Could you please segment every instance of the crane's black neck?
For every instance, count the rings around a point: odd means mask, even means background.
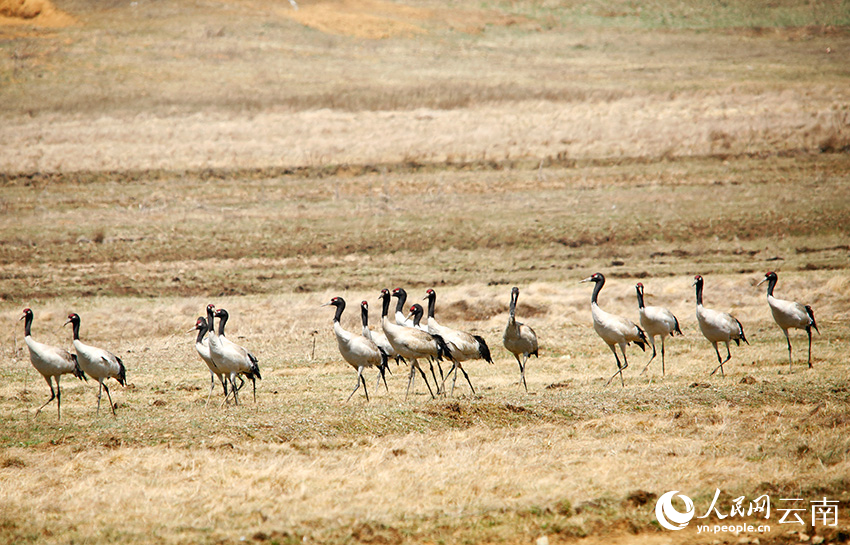
[[[428,315],[429,319],[434,317],[436,302],[436,293],[432,290],[427,293],[428,307]]]
[[[218,336],[225,336],[225,326],[228,319],[230,315],[223,309],[219,309],[216,314],[219,316],[219,321]]]
[[[596,280],[594,289],[592,295],[592,304],[598,304],[597,299],[598,299],[598,295],[604,285],[605,281],[604,277],[600,275],[600,279]]]
[[[406,291],[400,288],[394,291],[394,296],[398,298],[396,309],[396,313],[403,313],[404,306],[406,302],[407,296]]]
[[[701,277],[695,282],[696,288],[696,303],[698,306],[703,304],[703,281]]]
[[[390,300],[390,295],[388,291],[384,291],[381,295],[382,305],[382,319],[388,316]]]
[[[75,317],[75,318],[71,320],[73,331],[73,339],[75,340],[79,340],[80,320],[78,316]]]
[[[205,334],[209,331],[210,327],[207,323],[205,319],[202,323],[201,327],[198,328],[198,335],[196,339],[196,343],[201,343]]]
[[[207,310],[207,325],[208,331],[214,333],[215,329],[214,324],[214,312],[212,307],[208,305]]]
[[[639,309],[641,309],[645,308],[643,293],[643,292],[640,286],[636,286],[637,297]]]
[[[421,318],[423,317],[424,311],[420,304],[416,304],[410,309],[413,314],[413,325],[418,328],[420,324]]]
[[[773,292],[776,285],[778,281],[778,276],[774,274],[769,277],[768,278],[767,295],[772,296],[773,296]]]
[[[25,336],[31,336],[31,326],[33,319],[33,312],[29,312],[25,314]]]
[[[361,314],[362,324],[364,328],[368,328],[368,307],[365,305],[361,305]]]
[[[336,306],[336,311],[334,317],[334,322],[340,322],[342,314],[346,306],[345,301],[341,298],[337,298],[337,302],[334,303],[334,306]]]
[[[518,289],[514,289],[511,293],[510,309],[510,318],[512,321],[515,320],[515,316],[519,293]]]

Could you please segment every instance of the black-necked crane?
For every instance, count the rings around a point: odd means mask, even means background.
[[[716,352],[719,364],[709,375],[713,375],[720,368],[722,376],[725,376],[723,366],[731,357],[729,341],[734,341],[738,347],[741,340],[748,344],[741,322],[730,314],[708,309],[703,306],[703,292],[704,280],[700,275],[696,275],[693,284],[696,288],[696,316],[701,331],[706,338],[713,346]],[[718,342],[724,342],[727,349],[727,358],[722,360],[718,348]]]
[[[238,393],[244,382],[241,375],[245,374],[253,381],[258,378],[262,378],[260,374],[260,369],[257,365],[257,358],[242,347],[230,341],[224,334],[224,326],[227,322],[227,317],[221,322],[221,316],[229,316],[226,311],[219,316],[214,305],[210,303],[207,307],[207,323],[209,327],[209,334],[208,338],[210,349],[210,355],[216,368],[225,374],[225,378],[230,384],[230,394],[224,396],[221,405],[225,404],[231,394],[235,403],[239,404]],[[218,315],[220,324],[217,332],[215,328],[215,319]],[[254,401],[257,401],[256,381],[254,383]],[[237,387],[236,383],[237,376],[242,383]]]
[[[60,379],[62,374],[71,374],[80,379],[87,379],[78,363],[77,356],[64,349],[41,343],[34,340],[31,335],[31,327],[34,316],[31,309],[25,308],[21,319],[25,321],[24,325],[25,331],[25,342],[29,350],[31,363],[35,368],[45,379],[51,391],[51,397],[35,411],[36,418],[41,410],[55,398],[57,402],[57,419],[61,419],[61,394]],[[52,381],[56,382],[56,391],[54,392]]]
[[[363,324],[363,330],[362,335],[370,339],[390,358],[395,359],[398,366],[404,359],[397,354],[382,330],[371,330],[368,326],[368,301],[361,301],[361,312]]]
[[[335,306],[336,310],[333,321],[333,329],[340,353],[345,361],[357,371],[356,386],[346,400],[346,402],[355,394],[362,382],[367,402],[369,399],[368,392],[363,371],[366,367],[375,367],[379,370],[378,385],[384,372],[387,361],[387,355],[369,338],[363,335],[356,335],[343,328],[340,322],[346,303],[342,297],[334,297],[327,303],[321,306]]]
[[[441,337],[432,335],[420,329],[399,325],[389,320],[388,316],[391,294],[386,288],[381,291],[380,298],[382,302],[382,327],[389,341],[397,353],[408,361],[410,370],[406,399],[414,383],[415,373],[418,369],[433,399],[434,395],[424,371],[419,367],[418,359],[434,356],[439,359],[445,356],[450,359],[451,355],[445,342]]]
[[[225,328],[229,315],[225,309],[219,308],[215,310],[214,317],[219,319],[219,325],[217,335],[213,335],[212,329],[209,336],[210,342],[210,351],[213,361],[217,367],[229,375],[234,402],[238,405],[238,389],[235,383],[235,378],[239,375],[244,375],[253,382],[253,400],[256,402],[256,379],[262,379],[258,365],[258,359],[253,354],[243,347],[229,340],[225,335]]]
[[[521,379],[527,393],[528,391],[525,374],[526,365],[528,358],[532,355],[539,358],[537,336],[531,327],[516,320],[516,309],[519,295],[519,291],[518,287],[513,287],[511,291],[511,297],[508,322],[503,337],[503,343],[506,349],[516,357],[521,373]]]
[[[640,317],[640,324],[646,335],[652,348],[652,355],[641,373],[643,375],[657,354],[655,343],[655,337],[660,335],[661,339],[662,371],[662,375],[665,376],[665,340],[668,335],[672,337],[674,334],[683,335],[676,317],[667,308],[655,306],[646,306],[644,302],[644,285],[640,282],[636,284],[637,299]]]
[[[615,355],[618,371],[607,381],[606,386],[619,374],[621,379],[621,385],[625,386],[622,371],[628,367],[625,347],[632,342],[636,343],[643,351],[648,341],[644,332],[641,328],[626,318],[603,311],[598,304],[598,295],[605,283],[605,277],[598,272],[579,282],[594,282],[595,286],[592,294],[591,303],[592,317],[596,333],[602,338]],[[622,365],[615,349],[619,345],[624,358]]]
[[[441,382],[444,377],[443,371],[441,367],[440,362],[436,357],[429,357],[429,364],[431,373],[435,383],[437,386],[437,393],[441,393]],[[412,321],[413,327],[427,332],[427,329],[421,325],[421,320],[424,315],[424,308],[418,303],[410,306],[410,311],[408,315]],[[434,369],[434,364],[436,361],[441,377],[441,381],[438,381]]]
[[[421,325],[419,326],[414,326],[412,318],[407,317],[404,313],[405,306],[407,298],[407,292],[402,288],[397,288],[392,291],[392,296],[397,298],[395,313],[394,312],[395,324],[410,327],[416,327],[424,331],[428,329]]]
[[[213,361],[209,345],[209,339],[205,336],[213,328],[204,317],[198,317],[195,326],[189,332],[198,330],[195,346],[197,352],[209,369],[211,376],[211,385],[206,403],[208,404],[212,393],[215,387],[215,381],[217,377],[223,388],[225,397],[227,397],[227,386],[226,373],[217,367]]]
[[[428,321],[427,326],[429,334],[442,336],[451,351],[452,357],[452,367],[445,376],[442,384],[454,372],[452,395],[454,390],[458,369],[462,372],[474,394],[475,392],[468,375],[462,366],[462,362],[477,359],[482,359],[488,363],[493,363],[489,348],[484,338],[479,335],[474,335],[465,331],[452,328],[439,324],[434,317],[436,304],[436,292],[432,289],[428,289],[425,297],[428,301]]]
[[[104,382],[109,378],[115,378],[122,386],[126,386],[126,369],[121,359],[106,350],[82,343],[79,338],[81,320],[78,314],[71,313],[64,325],[71,323],[73,330],[73,342],[77,357],[77,361],[82,371],[99,382],[97,413],[99,413],[102,391],[106,390],[112,412],[115,416],[115,409],[108,387]]]
[[[808,337],[808,367],[812,368],[811,356],[812,328],[819,332],[811,306],[801,304],[797,302],[779,299],[773,296],[773,292],[778,280],[777,272],[768,272],[758,285],[768,281],[767,294],[767,299],[773,318],[784,334],[787,342],[789,357],[789,371],[792,364],[792,347],[787,329],[795,328],[806,330]]]

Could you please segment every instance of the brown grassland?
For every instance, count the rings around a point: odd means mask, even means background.
[[[341,543],[834,543],[850,541],[850,11],[847,0],[737,2],[517,0],[513,2],[336,0],[258,2],[253,0],[1,1],[0,19],[0,543]],[[369,402],[360,392],[345,404],[356,374],[339,356],[326,302],[338,294],[349,302],[342,325],[358,329],[357,302],[369,301],[373,328],[379,326],[379,289],[402,286],[415,302],[435,288],[439,321],[485,336],[496,364],[468,363],[476,395],[460,379],[453,394],[430,399],[421,382],[405,401],[406,367],[393,364],[387,392],[368,371]],[[53,403],[35,418],[48,389],[30,363],[19,318],[24,307],[35,310],[34,339],[71,348],[68,312],[82,315],[82,340],[112,350],[127,364],[128,388],[110,382],[117,417],[104,405],[96,415],[96,383],[65,378],[61,421]],[[631,345],[624,386],[604,384],[616,368],[609,350],[592,329],[588,276],[598,270],[608,277],[599,305],[638,321],[634,284],[645,284],[648,303],[669,307],[685,333],[668,342],[664,377],[659,356],[642,376],[649,354]],[[220,388],[207,406],[208,374],[187,331],[209,302],[230,311],[229,335],[260,357],[257,403],[243,389],[240,406],[222,405]],[[700,516],[720,489],[719,510],[767,493],[773,501],[769,532],[696,533],[696,520],[680,533],[662,529],[654,518],[655,497],[675,489],[692,498]],[[705,306],[734,313],[743,324],[750,344],[734,347],[724,377],[709,375],[717,359],[695,322],[694,274],[706,277]],[[780,272],[776,295],[813,306],[820,331],[813,336],[813,369],[806,368],[806,333],[792,331],[794,366],[758,283],[769,269]],[[512,285],[521,288],[518,316],[540,336],[540,357],[529,360],[527,394],[502,340]],[[840,501],[838,523],[778,524],[783,498]],[[764,524],[755,514],[709,523]]]

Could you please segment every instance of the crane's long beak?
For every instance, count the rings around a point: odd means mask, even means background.
[[[72,323],[72,319],[71,321],[70,319],[66,321],[63,325],[63,327],[70,323]]]
[[[757,286],[759,286],[763,283],[768,280],[766,276],[765,278],[761,280],[761,281],[757,283]]]
[[[323,303],[325,304],[320,305],[320,308],[325,306],[329,306],[332,304],[329,302],[327,303]]]
[[[411,312],[405,317],[405,320],[413,319],[411,318],[415,315],[413,314],[415,313]]]
[[[186,332],[187,333],[191,333],[199,329],[200,328],[196,326]]]
[[[592,281],[592,278],[594,277],[589,277],[580,281],[580,283],[583,283]]]

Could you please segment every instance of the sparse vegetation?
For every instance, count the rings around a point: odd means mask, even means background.
[[[561,2],[370,4],[351,2],[322,13],[321,2],[304,0],[296,21],[287,2],[100,2],[70,0],[56,4],[77,22],[62,28],[0,27],[0,391],[0,543],[528,543],[546,535],[550,543],[662,543],[674,538],[653,519],[655,500],[667,490],[682,490],[702,509],[720,488],[723,502],[759,494],[850,502],[847,344],[850,339],[850,162],[848,158],[847,11],[843,3]],[[400,285],[418,300],[429,286],[439,290],[441,321],[485,336],[497,363],[466,366],[480,394],[430,400],[423,388],[405,404],[406,370],[393,364],[388,393],[369,384],[371,401],[345,400],[355,376],[339,356],[323,303],[335,295],[370,302],[375,327],[378,291]],[[84,317],[83,336],[124,359],[129,386],[111,388],[118,416],[95,415],[96,386],[64,379],[61,423],[48,411],[32,418],[49,393],[25,353],[20,312],[26,305],[37,309],[32,335],[45,342],[70,347],[71,332],[60,326],[72,310]],[[610,352],[592,331],[586,276],[598,270],[609,278],[601,298],[609,311],[637,318],[634,283],[643,282],[649,303],[669,307],[686,333],[667,343],[667,377],[652,369],[638,377],[648,355],[630,346],[625,388],[602,386],[614,370]],[[204,406],[209,377],[187,331],[210,301],[230,312],[227,332],[259,357],[258,404]],[[781,295],[813,305],[821,332],[814,337],[812,371],[800,360],[805,334],[794,332],[795,365],[789,374],[784,336],[771,319],[760,280],[769,268],[782,271]],[[725,379],[709,376],[715,353],[696,328],[692,279],[697,272],[707,278],[706,302],[741,319],[751,344],[734,350]],[[540,338],[540,358],[528,362],[526,395],[514,359],[500,346],[513,284],[523,289],[518,313]],[[803,538],[776,524],[770,534],[701,536],[692,528],[682,532],[687,543],[789,543]],[[850,531],[842,510],[837,527],[804,527],[809,542],[842,543]],[[325,13],[368,21],[355,37],[312,19]],[[359,329],[355,310],[342,315],[347,329]]]

